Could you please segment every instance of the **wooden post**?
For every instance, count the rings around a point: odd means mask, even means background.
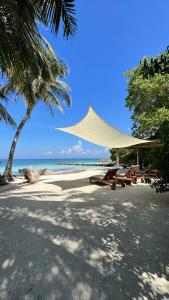
[[[139,165],[139,149],[137,147],[137,165]]]
[[[120,160],[119,153],[119,149],[116,149],[116,167],[118,168],[120,165]]]

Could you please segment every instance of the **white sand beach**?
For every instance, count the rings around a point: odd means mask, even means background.
[[[139,183],[125,188],[119,187],[114,191],[107,187],[101,187],[89,184],[88,176],[104,173],[103,169],[96,169],[78,173],[43,176],[38,184],[28,185],[23,179],[18,179],[9,186],[2,187],[0,191],[0,300],[33,300],[37,299],[64,300],[124,300],[128,299],[139,300],[159,299],[168,300],[169,298],[169,194],[156,194],[148,185]]]

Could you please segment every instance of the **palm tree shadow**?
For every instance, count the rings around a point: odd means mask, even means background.
[[[126,187],[125,191],[129,190],[128,196],[124,196],[124,189],[113,191],[102,188],[90,193],[86,193],[79,191],[66,190],[66,195],[64,199],[56,202],[43,200],[44,196],[41,191],[37,192],[38,201],[30,201],[32,194],[23,191],[19,199],[15,191],[6,199],[2,194],[0,197],[0,263],[1,267],[0,278],[0,298],[5,299],[94,299],[165,299],[169,296],[167,283],[169,262],[168,255],[168,234],[169,198],[165,196],[160,200],[155,193],[152,199],[143,199],[142,192],[142,187],[138,187],[138,196],[136,200],[133,188]],[[60,196],[52,195],[53,199]],[[147,189],[147,195],[152,192]]]

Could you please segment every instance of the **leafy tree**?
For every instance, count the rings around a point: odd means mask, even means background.
[[[160,179],[155,180],[155,181],[152,186],[156,189],[157,192],[165,192],[169,191],[169,121],[166,121],[162,123],[160,129],[159,127],[160,137],[163,143],[162,147],[156,151],[156,152],[153,158],[154,158],[154,165],[158,172],[157,174]]]
[[[157,192],[169,190],[169,169],[167,165],[169,158],[168,142],[169,130],[169,58],[169,54],[168,50],[156,58],[144,58],[136,68],[130,71],[125,74],[128,79],[128,95],[126,99],[126,106],[132,111],[133,129],[133,134],[141,138],[160,139],[162,144],[162,148],[149,151],[149,158],[153,165],[158,171],[158,175],[160,179],[155,182],[154,186]]]
[[[54,112],[52,107],[56,107],[62,111],[62,106],[59,101],[65,102],[69,106],[71,101],[68,91],[69,91],[69,86],[60,79],[60,77],[67,75],[67,69],[64,63],[58,60],[55,56],[53,52],[49,48],[43,51],[46,51],[46,55],[51,63],[49,66],[50,77],[45,80],[40,76],[36,78],[34,73],[30,69],[26,69],[23,74],[22,82],[16,79],[15,73],[10,75],[10,80],[2,89],[3,94],[8,95],[11,91],[15,90],[16,96],[22,96],[24,99],[27,108],[26,112],[17,129],[11,146],[8,159],[4,173],[4,177],[9,181],[13,181],[12,172],[12,167],[14,155],[18,139],[25,124],[29,119],[34,108],[35,108],[39,101],[43,101],[43,102],[50,110],[53,115]]]
[[[118,150],[119,152],[120,160],[120,164],[126,165],[131,164],[136,164],[136,150],[123,148],[124,149],[120,149]],[[111,149],[110,152],[111,156],[111,160],[114,161],[116,160],[116,149]]]
[[[126,77],[129,78],[128,87],[128,95],[126,99],[126,106],[131,110],[132,114],[133,125],[134,133],[144,138],[155,137],[158,130],[159,126],[163,121],[168,120],[169,114],[169,74],[163,75],[157,74],[147,79],[143,78],[140,74],[140,65],[139,67],[130,72],[126,72]]]
[[[154,58],[152,57],[145,57],[141,60],[140,65],[141,75],[142,73],[143,78],[147,78],[152,77],[156,74],[160,74],[164,75],[169,74],[169,47],[167,47],[166,51],[165,51],[158,56]]]

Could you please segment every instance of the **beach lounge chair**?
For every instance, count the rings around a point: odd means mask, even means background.
[[[157,176],[157,170],[155,170],[150,167],[148,167],[145,171],[144,176],[156,178]]]
[[[146,168],[148,169],[143,170],[139,170],[137,174],[137,177],[140,178],[141,178],[141,182],[150,183],[151,183],[151,178],[157,178],[157,171],[153,169],[150,167]]]
[[[127,185],[131,185],[131,183],[137,183],[137,172],[139,169],[139,165],[137,165],[129,168],[123,169],[125,168],[119,169],[109,169],[105,175],[104,177],[95,177],[93,176],[89,178],[90,182],[91,183],[99,185],[107,185],[111,186],[111,189],[116,189],[116,185],[121,185],[123,188],[127,183]]]
[[[144,182],[145,180],[145,178],[150,178],[148,177],[155,178],[157,177],[157,171],[151,168],[153,167],[150,166],[146,169],[141,169],[137,170],[136,168],[135,172],[135,176],[136,174],[137,178],[141,178],[141,182]]]
[[[109,181],[114,179],[114,177],[116,174],[118,170],[118,168],[114,168],[116,169],[109,169],[103,177],[95,176],[93,176],[89,177],[90,183],[92,183],[102,185],[109,185],[108,181],[109,183]]]
[[[139,169],[139,165],[134,165],[136,166],[133,166],[129,168],[123,169],[119,169],[117,172],[115,176],[116,182],[120,182],[120,180],[123,180],[127,185],[131,185],[131,183],[132,183],[136,184],[137,182],[138,177],[139,178],[138,174],[137,174]]]
[[[117,172],[119,169],[117,168],[115,169],[109,169],[105,175],[104,177],[98,177],[92,176],[89,178],[90,182],[90,183],[102,186],[106,186],[106,185],[110,186],[112,190],[114,190],[116,189],[116,185],[118,184],[122,186],[123,187],[125,187],[125,183],[123,179],[121,178],[119,181],[115,176]]]

